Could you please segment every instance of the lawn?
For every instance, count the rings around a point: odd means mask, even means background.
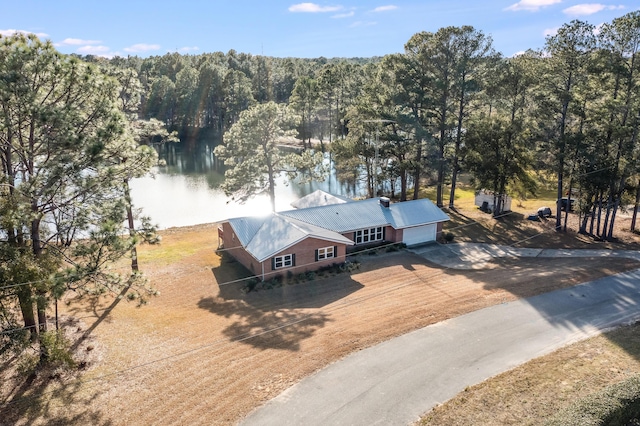
[[[233,424],[254,409],[309,374],[356,351],[424,326],[491,305],[529,296],[638,267],[637,263],[622,259],[523,259],[519,261],[497,260],[484,270],[448,270],[406,251],[359,256],[360,268],[350,273],[322,276],[304,283],[243,294],[243,284],[234,280],[247,275],[239,265],[216,253],[217,237],[215,224],[164,231],[161,245],[140,247],[140,262],[152,285],[161,293],[142,308],[124,300],[116,302],[106,297],[95,301],[66,299],[60,309],[80,367],[72,372],[47,371],[28,378],[17,373],[15,359],[5,359],[0,369],[0,424]],[[511,219],[498,221],[472,208],[460,208],[447,226],[458,241],[465,239],[524,244],[536,239],[539,245],[633,248],[638,246],[631,234],[611,245],[583,240],[573,233],[558,235],[548,231],[546,222],[529,222],[514,214]],[[582,380],[566,374],[550,378],[559,382]],[[581,395],[570,390],[563,401]],[[601,373],[611,375],[610,366],[604,365]],[[535,399],[539,393],[527,395],[527,402]],[[476,406],[469,405],[472,414]]]

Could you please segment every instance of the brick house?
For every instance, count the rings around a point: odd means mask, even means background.
[[[354,249],[388,243],[404,243],[409,246],[435,241],[442,229],[442,224],[450,218],[428,199],[413,200],[400,203],[390,203],[388,198],[383,197],[350,202],[303,208],[275,213],[262,217],[247,217],[233,218],[223,222],[219,231],[219,245],[257,276],[264,279],[279,273],[298,273],[316,270],[324,266],[344,262],[348,253]]]

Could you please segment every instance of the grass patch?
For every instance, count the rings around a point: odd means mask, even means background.
[[[175,230],[160,231],[161,240],[159,244],[151,245],[141,245],[138,249],[138,257],[139,261],[147,264],[154,263],[171,263],[176,262],[186,257],[202,252],[202,248],[209,248],[212,252],[216,249],[217,243],[217,237],[215,229],[211,228],[205,228],[202,230],[191,230],[179,233]]]
[[[507,424],[536,425],[548,422],[553,425],[626,424],[609,422],[624,411],[620,408],[638,399],[636,382],[640,369],[640,324],[621,328],[561,349],[551,354],[533,360],[521,366],[465,390],[444,404],[436,407],[419,421],[418,425],[464,425],[468,424],[501,425]],[[585,421],[574,423],[570,419],[581,419]]]

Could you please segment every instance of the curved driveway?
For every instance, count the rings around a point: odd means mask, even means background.
[[[604,278],[570,288],[490,307],[439,323],[396,338],[365,350],[355,353],[303,380],[249,415],[242,424],[250,425],[333,425],[408,424],[417,420],[421,414],[454,396],[467,387],[566,345],[594,335],[608,328],[640,318],[640,269],[632,272]],[[467,253],[475,251],[477,256],[487,252],[488,246],[467,246]],[[624,252],[625,257],[640,258],[637,252]],[[464,260],[461,255],[454,255],[449,261]],[[572,255],[567,251],[558,251],[555,255]],[[603,252],[597,254],[610,255],[615,252]]]

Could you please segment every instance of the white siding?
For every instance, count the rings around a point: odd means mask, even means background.
[[[428,224],[428,225],[406,228],[403,231],[403,242],[408,246],[415,245],[436,240],[437,226],[436,224]]]

